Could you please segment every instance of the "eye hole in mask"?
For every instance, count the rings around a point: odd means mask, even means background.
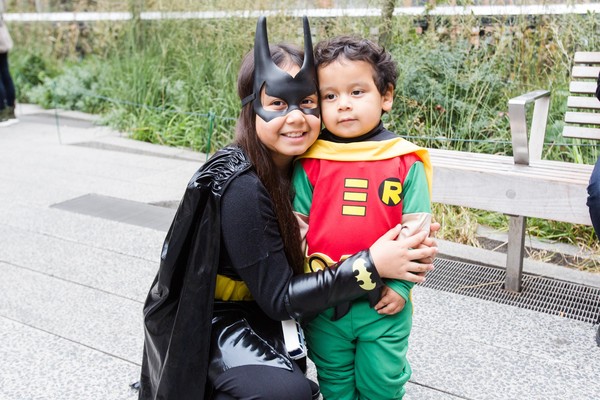
[[[299,110],[307,115],[313,115],[319,118],[319,113],[318,98],[316,93],[309,93],[306,97],[300,98],[289,98],[292,96],[285,96],[288,98],[282,98],[278,96],[273,96],[265,90],[261,90],[261,109],[259,110],[261,118],[266,121],[265,117],[272,119],[273,118],[286,115],[295,110]],[[280,95],[286,95],[286,92]],[[299,96],[304,94],[299,93]]]

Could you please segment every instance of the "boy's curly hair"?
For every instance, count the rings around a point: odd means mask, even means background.
[[[338,60],[361,61],[367,62],[372,66],[374,73],[373,79],[381,95],[384,95],[390,84],[395,90],[398,73],[397,63],[392,58],[391,54],[378,44],[370,40],[352,36],[344,35],[321,41],[315,46],[315,62],[317,68],[329,65],[331,63]]]

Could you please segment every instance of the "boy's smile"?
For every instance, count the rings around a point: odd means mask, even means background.
[[[393,101],[393,87],[389,88],[384,95],[380,94],[375,84],[374,77],[374,70],[368,62],[362,61],[352,61],[342,58],[318,68],[318,77],[320,85],[321,114],[325,127],[334,135],[345,138],[351,138],[360,136],[370,131],[379,124],[382,113],[391,109]]]

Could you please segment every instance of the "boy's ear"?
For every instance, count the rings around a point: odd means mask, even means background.
[[[392,109],[394,93],[394,88],[392,84],[389,84],[387,89],[383,95],[382,96],[382,103],[381,107],[384,112],[388,112]]]

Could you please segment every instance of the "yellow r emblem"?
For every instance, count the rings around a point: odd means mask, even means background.
[[[365,259],[360,258],[355,260],[352,266],[353,271],[358,273],[355,277],[361,288],[367,291],[374,289],[376,285],[371,279],[371,273],[367,271],[365,264]]]

